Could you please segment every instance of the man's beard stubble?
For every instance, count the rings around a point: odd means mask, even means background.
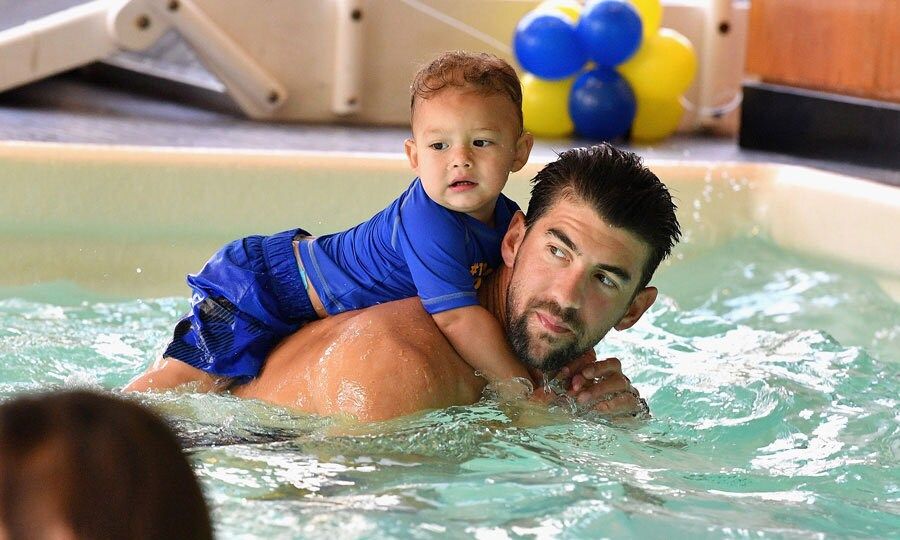
[[[571,309],[564,310],[556,303],[549,301],[535,301],[526,307],[518,314],[514,313],[514,299],[516,291],[511,282],[507,289],[506,302],[506,333],[512,347],[517,356],[530,367],[538,369],[544,373],[549,374],[554,373],[573,360],[586,352],[591,346],[584,347],[580,342],[583,335],[583,324],[577,317],[576,310]],[[528,333],[528,314],[535,309],[541,309],[562,320],[572,329],[575,339],[563,347],[558,349],[551,348],[545,358],[537,358],[531,355],[531,339]]]

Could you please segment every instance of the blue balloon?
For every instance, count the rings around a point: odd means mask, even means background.
[[[633,122],[636,112],[636,100],[630,85],[615,71],[609,68],[601,67],[581,74],[574,83],[569,98],[569,112],[577,132],[586,138],[602,140],[611,140],[627,134]]]
[[[544,12],[530,12],[521,19],[516,28],[514,38],[514,50],[517,60],[523,69],[543,79],[556,80],[570,77],[579,71],[587,61],[586,53],[582,48],[577,37],[575,24],[562,13]]]
[[[577,37],[590,58],[601,66],[613,67],[625,61],[638,50],[642,37],[642,24],[639,14],[631,4],[622,0],[601,0],[586,7],[582,13],[577,26]]]

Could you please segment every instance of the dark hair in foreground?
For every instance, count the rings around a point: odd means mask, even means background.
[[[4,527],[10,539],[45,537],[56,526],[67,527],[76,538],[94,539],[212,539],[212,531],[207,507],[198,483],[173,433],[161,419],[138,403],[81,390],[19,397],[0,405],[0,533]]]
[[[640,157],[633,153],[620,150],[604,142],[594,146],[570,149],[558,155],[558,159],[544,167],[534,178],[526,221],[529,227],[539,219],[561,198],[584,202],[593,208],[609,225],[627,230],[648,244],[650,248],[650,256],[644,268],[638,291],[646,286],[662,260],[668,256],[681,235],[680,227],[675,214],[676,207],[667,188],[654,173],[644,166]]]
[[[514,68],[504,60],[488,53],[472,53],[464,51],[451,51],[443,53],[421,68],[416,74],[411,85],[411,113],[414,112],[417,99],[429,99],[447,87],[470,87],[484,95],[504,95],[516,106],[518,120],[521,132],[523,123],[522,106],[522,91],[520,81]]]

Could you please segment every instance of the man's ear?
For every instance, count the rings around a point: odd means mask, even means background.
[[[524,214],[518,210],[513,216],[510,222],[508,229],[501,242],[501,254],[507,267],[512,268],[519,248],[524,238],[526,231]]]
[[[658,289],[655,287],[646,287],[635,295],[635,297],[626,312],[620,320],[614,327],[618,331],[624,330],[632,327],[655,301],[658,295]]]
[[[417,172],[418,164],[417,148],[414,139],[409,138],[404,141],[404,149],[409,162],[410,166],[413,171]]]
[[[516,144],[516,153],[515,158],[511,167],[511,172],[518,172],[527,162],[534,143],[534,138],[532,134],[528,132],[523,132]]]

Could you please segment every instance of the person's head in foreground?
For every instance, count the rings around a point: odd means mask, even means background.
[[[531,367],[552,373],[597,344],[611,328],[623,330],[632,326],[655,301],[658,290],[647,286],[655,270],[680,237],[680,228],[675,215],[676,208],[666,187],[642,162],[636,154],[619,150],[607,144],[565,151],[536,175],[526,218],[513,221],[502,247],[505,264],[512,268],[506,299],[506,331],[517,355]]]
[[[405,142],[405,150],[411,166],[421,179],[424,190],[433,201],[451,210],[468,214],[487,223],[493,215],[494,205],[510,174],[522,168],[527,161],[533,142],[532,136],[523,130],[521,85],[514,69],[505,61],[489,54],[455,51],[442,54],[417,72],[411,87],[411,115],[412,137]]]
[[[0,538],[112,539],[213,538],[207,507],[196,479],[173,433],[158,416],[136,403],[85,391],[70,391],[18,397],[0,405]]]

